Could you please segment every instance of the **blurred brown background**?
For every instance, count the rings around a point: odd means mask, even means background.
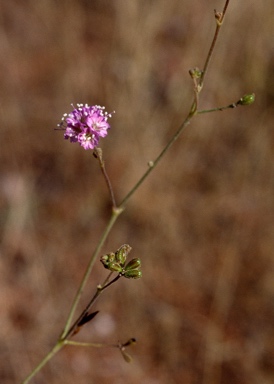
[[[51,348],[60,333],[91,254],[110,214],[109,197],[97,163],[91,152],[63,140],[63,132],[53,131],[63,114],[70,111],[72,103],[103,104],[109,112],[117,111],[110,122],[112,127],[107,138],[101,141],[107,167],[119,202],[147,168],[147,162],[154,159],[188,112],[192,98],[192,84],[187,71],[195,66],[202,67],[215,29],[213,10],[221,11],[224,4],[222,0],[157,0],[30,1],[2,0],[0,6],[0,105],[1,109],[0,190],[1,277],[0,284],[0,382],[4,384],[19,383]],[[274,53],[273,36],[274,4],[272,0],[245,2],[232,1],[213,58],[201,99],[200,108],[210,108],[235,102],[245,93],[256,92],[256,103],[252,106],[197,117],[130,202],[105,244],[104,251],[115,251],[123,242],[133,246],[132,257],[142,257],[143,278],[137,281],[122,279],[103,295],[94,308],[101,312],[74,340],[113,343],[135,337],[139,342],[129,350],[134,359],[132,364],[125,363],[117,350],[66,347],[31,381],[38,384],[109,383],[178,384],[274,383],[274,204],[273,125]],[[98,260],[81,302],[81,309],[107,274]]]

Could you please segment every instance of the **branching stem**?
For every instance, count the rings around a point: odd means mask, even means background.
[[[201,76],[194,90],[194,98],[187,116],[175,133],[168,142],[164,148],[154,160],[149,162],[149,167],[143,175],[117,206],[116,203],[112,186],[106,170],[102,156],[102,152],[98,147],[94,152],[95,156],[98,160],[110,194],[112,205],[112,214],[91,257],[85,273],[81,282],[78,290],[72,304],[64,329],[57,342],[53,348],[28,376],[21,384],[27,384],[62,347],[68,344],[75,345],[79,343],[68,340],[75,330],[90,308],[94,303],[102,291],[119,279],[119,275],[109,282],[110,274],[102,287],[98,287],[96,292],[84,310],[72,325],[72,320],[74,316],[76,309],[93,267],[110,232],[117,219],[123,211],[128,201],[131,197],[143,183],[162,158],[178,138],[194,116],[198,114],[206,113],[234,107],[234,105],[214,109],[210,110],[198,111],[198,97],[202,89],[204,81],[208,68],[224,18],[230,0],[226,0],[222,14],[215,11],[215,18],[217,22],[215,33],[203,68]],[[83,345],[87,343],[80,343]],[[91,347],[93,345],[88,343]],[[100,346],[95,344],[93,346]]]
[[[221,13],[215,11],[216,27],[214,36],[208,53],[205,62],[200,80],[200,85],[201,89],[202,89],[204,82],[205,77],[207,73],[208,68],[218,37],[225,16],[230,0],[226,0],[223,10]]]
[[[195,113],[200,114],[204,114],[213,112],[222,111],[227,109],[236,108],[237,106],[237,104],[235,103],[233,103],[227,106],[219,107],[211,109],[205,110],[199,110]]]
[[[74,299],[68,318],[64,329],[60,338],[63,339],[68,332],[70,328],[73,317],[77,306],[81,296],[89,277],[95,262],[109,233],[112,228],[118,217],[122,212],[122,210],[117,208],[112,210],[112,214],[108,223],[102,235],[92,256],[87,267],[86,271],[79,288]]]
[[[120,275],[117,275],[113,280],[109,281],[108,281],[110,276],[112,275],[112,271],[108,276],[105,282],[102,286],[97,286],[97,289],[94,295],[89,302],[78,318],[76,320],[67,332],[67,333],[62,336],[60,340],[67,340],[70,336],[74,334],[82,320],[87,315],[89,310],[96,301],[101,293],[120,278]]]

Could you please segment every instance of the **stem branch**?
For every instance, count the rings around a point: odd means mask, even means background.
[[[98,286],[96,292],[80,315],[67,332],[63,337],[62,335],[62,340],[67,340],[70,336],[74,334],[75,330],[78,328],[79,324],[88,313],[89,310],[98,298],[101,293],[120,278],[120,275],[117,275],[114,279],[107,283],[108,279],[107,277],[106,282],[103,286]],[[112,274],[111,272],[108,277]]]
[[[219,107],[211,109],[205,110],[199,110],[195,113],[199,114],[202,114],[214,112],[221,111],[228,109],[235,108],[237,107],[237,104],[235,103],[233,103],[227,106]]]
[[[83,278],[75,297],[70,311],[68,317],[65,327],[62,333],[60,338],[63,339],[68,332],[70,328],[73,317],[77,306],[81,296],[89,277],[92,270],[94,264],[109,233],[118,217],[122,213],[122,209],[117,209],[117,208],[112,210],[112,214],[108,223],[102,235],[92,256],[90,260]]]
[[[110,179],[106,171],[101,148],[95,148],[94,151],[94,156],[98,159],[100,166],[102,172],[108,188],[110,195],[112,203],[112,207],[115,208],[116,208],[116,203],[113,189],[111,184]]]
[[[216,43],[222,24],[228,7],[229,3],[230,0],[226,0],[222,13],[219,13],[215,11],[215,17],[217,22],[215,32],[210,48],[206,58],[202,73],[200,80],[200,86],[202,89],[204,81],[208,68]]]
[[[120,208],[124,208],[126,204],[130,198],[142,184],[148,176],[157,165],[161,159],[172,145],[178,138],[184,129],[189,123],[191,118],[194,114],[192,114],[192,116],[189,115],[182,124],[181,124],[176,132],[172,137],[164,148],[156,158],[154,161],[150,161],[148,165],[150,166],[147,170],[134,186],[128,193],[124,198],[119,205]]]

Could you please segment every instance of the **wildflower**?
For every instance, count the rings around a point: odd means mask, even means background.
[[[76,108],[72,105],[74,109],[71,113],[63,115],[61,123],[57,125],[62,129],[65,129],[64,138],[70,140],[70,142],[77,142],[85,149],[94,149],[98,145],[100,137],[105,137],[110,126],[107,119],[113,116],[103,110],[106,108],[98,105],[92,106],[81,104],[77,104]]]

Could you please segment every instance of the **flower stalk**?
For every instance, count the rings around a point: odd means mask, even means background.
[[[199,114],[223,110],[229,108],[234,108],[238,105],[247,105],[248,100],[242,98],[242,103],[231,104],[226,107],[217,108],[210,110],[198,111],[199,96],[202,90],[209,65],[230,0],[226,0],[225,5],[221,13],[215,11],[216,27],[214,36],[202,70],[191,73],[194,83],[194,97],[187,116],[156,158],[148,163],[148,168],[143,175],[121,201],[117,206],[111,183],[106,171],[101,151],[98,147],[99,139],[106,136],[110,127],[108,120],[112,115],[104,111],[104,107],[96,106],[91,107],[86,104],[78,104],[71,113],[63,116],[62,121],[58,126],[65,131],[64,137],[72,142],[77,142],[86,150],[90,149],[94,150],[94,154],[98,161],[109,191],[112,204],[112,211],[108,222],[91,257],[80,285],[71,306],[64,329],[55,345],[52,349],[21,384],[27,384],[64,345],[76,345],[101,347],[101,344],[85,343],[72,342],[69,338],[74,334],[80,325],[85,323],[85,315],[91,317],[95,314],[89,314],[89,310],[102,292],[116,281],[122,276],[130,278],[138,278],[141,276],[139,268],[140,264],[136,259],[129,263],[127,267],[124,263],[120,264],[121,270],[114,279],[110,280],[112,272],[113,264],[110,269],[111,272],[102,286],[98,286],[94,295],[84,310],[73,324],[72,321],[80,299],[89,278],[94,265],[109,234],[119,216],[123,212],[128,201],[144,182],[152,171],[190,123],[193,117]],[[125,343],[117,345],[124,357],[126,361],[130,361],[130,357],[124,352],[125,347],[130,344]]]
[[[103,156],[102,149],[97,147],[97,148],[94,149],[94,156],[99,162],[100,168],[102,172],[108,188],[110,195],[113,209],[116,209],[117,207],[115,199],[114,193],[111,182],[106,170],[105,165],[103,158]]]
[[[65,335],[67,335],[70,328],[75,311],[78,304],[83,291],[85,287],[95,262],[109,233],[112,228],[118,217],[122,212],[122,210],[117,208],[112,210],[112,214],[106,227],[102,235],[92,256],[90,260],[83,278],[75,297],[70,311],[68,317],[65,327],[62,333],[60,339],[64,339]]]

